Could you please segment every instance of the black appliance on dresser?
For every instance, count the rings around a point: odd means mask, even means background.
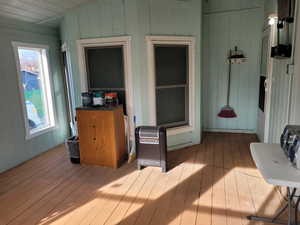
[[[137,163],[138,169],[142,169],[145,166],[152,166],[161,167],[163,172],[167,172],[167,145],[166,130],[164,127],[146,126],[140,126],[142,127],[137,127],[135,131],[136,141]]]

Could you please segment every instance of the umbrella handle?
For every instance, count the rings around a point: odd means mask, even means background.
[[[229,105],[230,96],[231,80],[231,59],[230,61],[231,55],[231,49],[230,51],[229,58],[228,62],[229,62],[228,74],[228,78],[227,93],[227,101],[226,105]]]

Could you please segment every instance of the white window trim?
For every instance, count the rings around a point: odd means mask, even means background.
[[[133,103],[132,70],[131,42],[131,36],[118,36],[116,37],[97,38],[91,39],[83,39],[77,40],[78,56],[79,68],[80,74],[81,88],[81,92],[85,92],[88,91],[87,75],[86,66],[85,54],[84,49],[87,47],[96,47],[117,46],[123,46],[124,70],[126,105],[126,107],[129,119],[130,139],[134,141],[134,122],[133,118],[134,112]]]
[[[74,81],[73,77],[71,59],[70,50],[66,42],[64,42],[61,47],[61,52],[66,54],[66,64],[68,71],[68,80],[65,81],[70,83],[66,86],[71,90],[67,90],[68,93],[70,93],[70,95],[68,99],[68,104],[70,108],[69,111],[70,109],[69,115],[70,113],[70,127],[72,131],[72,135],[75,136],[77,136],[78,135],[76,122],[75,118],[76,116],[76,108],[74,88]]]
[[[25,135],[25,140],[28,140],[54,130],[58,128],[56,117],[57,119],[53,90],[53,83],[51,70],[49,60],[49,46],[45,45],[29,43],[17,42],[13,41],[12,44],[14,52],[17,71],[18,78],[18,82],[20,97],[21,102],[25,129],[26,134]],[[46,94],[50,93],[52,95],[47,97],[47,102],[50,101],[50,106],[47,107],[54,112],[51,112],[53,116],[51,123],[53,124],[50,126],[40,130],[33,133],[30,132],[30,129],[28,125],[28,121],[27,111],[25,103],[24,89],[22,83],[22,76],[18,51],[19,46],[20,47],[36,49],[45,49],[45,53],[46,59],[44,59],[42,63],[46,62],[46,65],[43,65],[47,71],[43,71],[48,74],[48,79],[50,79],[46,82],[49,82],[46,88]]]
[[[188,76],[189,76],[188,82],[189,90],[189,124],[185,126],[176,127],[167,129],[167,135],[170,136],[193,131],[195,127],[195,81],[195,38],[190,36],[146,36],[147,53],[148,65],[148,82],[150,117],[150,124],[154,126],[157,124],[156,113],[156,108],[155,75],[154,44],[177,45],[187,45],[189,50],[189,72]]]

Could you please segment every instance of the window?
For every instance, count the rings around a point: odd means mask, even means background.
[[[118,94],[119,101],[124,107],[124,111],[128,118],[128,128],[130,135],[131,142],[134,143],[134,125],[133,100],[132,73],[131,50],[131,36],[119,36],[117,37],[109,37],[101,38],[83,39],[77,40],[79,67],[81,88],[81,92],[86,92],[90,90],[100,90],[117,92]]]
[[[151,120],[152,124],[162,126],[168,128],[168,134],[175,134],[183,132],[187,132],[193,130],[194,122],[193,113],[194,101],[193,87],[194,83],[194,39],[191,37],[178,37],[156,36],[147,36],[150,81],[149,84],[150,107],[152,120]]]
[[[85,54],[86,66],[88,86],[88,90],[91,91],[99,90],[107,92],[116,92],[118,95],[119,104],[123,104],[124,110],[125,115],[126,113],[125,86],[125,82],[123,52],[123,46],[101,46],[97,47],[84,47]]]
[[[47,52],[49,47],[37,45],[13,42],[15,53],[19,79],[19,84],[24,116],[25,120],[26,136],[27,139],[36,136],[49,130],[55,127],[54,110],[49,73],[48,60]]]
[[[188,125],[188,102],[189,98],[188,91],[188,47],[181,45],[154,45],[155,68],[156,88],[156,111],[157,125],[164,126],[168,128],[181,126]]]

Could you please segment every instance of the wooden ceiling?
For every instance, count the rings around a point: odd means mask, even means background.
[[[0,16],[16,19],[33,23],[40,24],[44,24],[52,26],[56,26],[60,17],[61,17],[66,10],[73,8],[90,0],[0,0]]]

